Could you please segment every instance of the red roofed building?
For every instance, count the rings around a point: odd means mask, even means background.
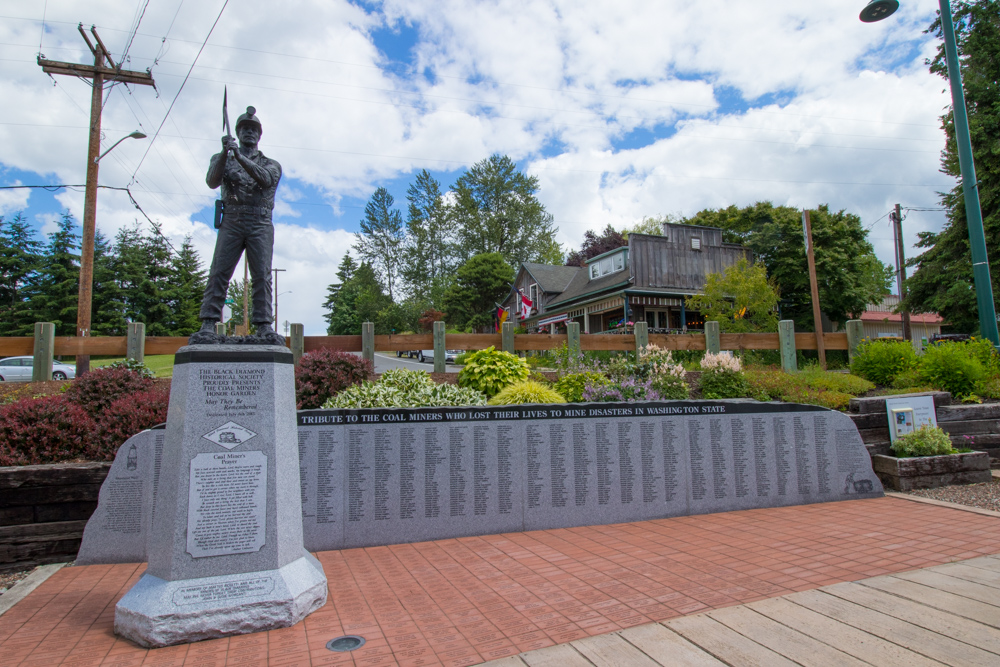
[[[868,305],[867,309],[861,316],[864,332],[866,338],[895,337],[902,337],[902,318],[901,314],[893,312],[900,301],[898,295],[890,294],[885,296],[881,303]],[[939,334],[944,320],[938,313],[911,313],[910,317],[912,338],[914,346],[919,349],[923,347],[933,334]]]

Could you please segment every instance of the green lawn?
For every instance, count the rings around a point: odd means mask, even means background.
[[[172,373],[174,360],[174,355],[146,355],[144,359],[145,365],[151,369],[156,377],[172,377]],[[123,357],[91,357],[91,367],[101,367],[123,359]]]

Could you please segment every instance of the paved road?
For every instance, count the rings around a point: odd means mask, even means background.
[[[406,357],[397,358],[394,353],[375,353],[375,368],[376,372],[381,373],[387,370],[395,368],[402,368],[412,370],[423,370],[429,372],[433,372],[433,363],[430,359],[425,363],[420,363],[418,359],[410,359]],[[446,367],[446,372],[453,373],[457,373],[462,367],[448,364]]]

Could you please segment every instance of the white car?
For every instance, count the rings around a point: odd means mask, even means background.
[[[420,350],[410,353],[411,355],[416,357],[421,363],[428,362],[433,362],[434,356],[434,350]],[[457,357],[463,353],[463,350],[446,350],[445,359],[446,363],[454,363]]]
[[[0,359],[0,381],[19,382],[32,382],[33,360],[32,355]],[[75,367],[54,360],[52,374],[52,380],[59,381],[75,378]]]

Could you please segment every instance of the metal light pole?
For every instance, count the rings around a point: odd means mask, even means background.
[[[949,0],[939,0],[942,30],[944,36],[946,57],[953,103],[953,113],[972,259],[973,272],[980,325],[980,334],[992,342],[994,346],[1000,346],[994,299],[991,281],[977,180],[974,162],[963,86],[953,22]],[[886,18],[898,8],[898,0],[872,0],[861,13],[860,19],[865,22],[874,22]]]

